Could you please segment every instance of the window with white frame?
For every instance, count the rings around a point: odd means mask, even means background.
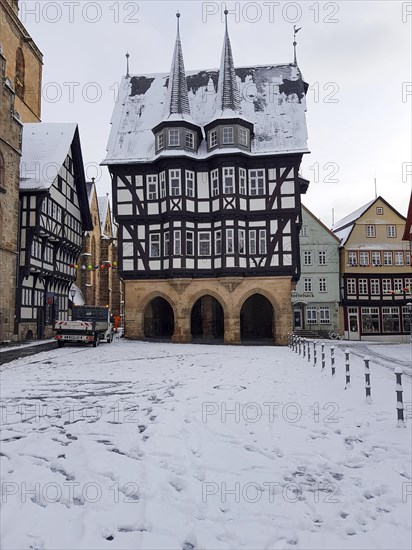
[[[330,324],[330,306],[320,306],[319,308],[320,324]]]
[[[239,229],[239,244],[238,242],[239,248],[239,254],[244,254],[246,253],[245,246],[245,230],[243,229]]]
[[[187,148],[194,149],[195,138],[195,134],[194,133],[190,131],[186,131],[185,138],[185,145]]]
[[[174,240],[173,244],[174,248],[174,255],[176,256],[180,256],[181,254],[181,231],[179,230],[175,230],[174,233]]]
[[[362,333],[374,333],[379,332],[379,309],[374,307],[369,308],[361,308],[361,315]]]
[[[378,251],[374,251],[372,252],[371,253],[371,257],[372,265],[375,266],[380,266],[381,264],[381,253]]]
[[[245,195],[246,194],[247,174],[245,169],[241,168],[239,170],[239,192],[241,195]]]
[[[367,279],[363,279],[363,278],[358,280],[358,284],[359,292],[360,295],[367,295],[368,293],[368,284]]]
[[[253,255],[256,254],[256,230],[250,230],[249,233],[249,254]]]
[[[199,256],[210,256],[211,254],[211,237],[210,232],[199,232]]]
[[[380,293],[380,283],[379,279],[371,279],[370,282],[371,295],[379,295]]]
[[[400,330],[399,307],[383,307],[382,312],[383,332],[388,333],[399,332]]]
[[[324,277],[318,279],[320,280],[318,281],[319,285],[319,292],[327,292],[327,283],[326,278],[322,278]]]
[[[371,238],[372,238],[376,236],[376,230],[375,225],[366,225],[366,237]]]
[[[149,175],[148,174],[147,179],[148,200],[157,200],[158,196],[158,176],[156,175]]]
[[[403,288],[403,283],[402,279],[398,278],[397,278],[393,280],[393,288],[395,292],[402,292]]]
[[[233,194],[235,185],[234,168],[223,168],[223,181],[224,193],[227,194]]]
[[[398,266],[403,266],[404,264],[404,255],[402,251],[396,251],[395,254],[395,265]]]
[[[321,265],[326,265],[326,251],[318,251],[318,264]]]
[[[240,128],[239,131],[239,144],[243,146],[248,146],[248,130],[244,128]]]
[[[312,279],[310,278],[304,278],[303,280],[304,288],[304,292],[312,292]]]
[[[403,331],[409,333],[411,332],[411,327],[412,311],[409,310],[408,306],[402,306],[402,311],[403,327]]]
[[[234,230],[232,229],[227,229],[226,232],[226,253],[231,254],[234,252]]]
[[[212,196],[217,196],[219,193],[219,174],[218,169],[216,169],[211,172],[211,182],[212,192]]]
[[[384,211],[383,207],[376,207],[376,214],[379,215],[383,215]]]
[[[165,256],[169,256],[170,250],[170,241],[169,232],[165,232],[164,237],[164,254]]]
[[[308,226],[306,225],[302,225],[300,232],[300,237],[307,237],[309,232]]]
[[[176,170],[169,170],[170,195],[173,196],[177,196],[181,195],[181,178],[180,169]]]
[[[349,251],[348,254],[348,262],[349,266],[357,266],[357,253],[352,251]]]
[[[361,251],[360,253],[359,251],[359,265],[363,267],[368,266],[369,266],[369,253],[365,251]]]
[[[171,146],[179,146],[180,143],[179,138],[179,129],[175,128],[171,129],[169,129],[168,134],[168,145]]]
[[[266,230],[264,229],[260,230],[259,231],[259,254],[263,255],[267,253],[266,238]]]
[[[349,278],[351,279],[347,279],[347,294],[350,295],[356,295],[356,280],[353,278]]]
[[[185,175],[186,179],[186,193],[187,197],[193,198],[194,196],[194,179],[195,175],[193,171],[186,171]]]
[[[221,230],[217,230],[215,233],[215,253],[216,255],[220,255],[222,251],[221,242]]]
[[[164,146],[164,133],[162,132],[157,134],[156,139],[157,148],[158,150],[163,148]]]
[[[160,194],[161,198],[165,198],[166,196],[166,184],[165,171],[161,172],[159,177],[160,179]]]
[[[217,140],[217,131],[215,130],[213,130],[209,132],[209,148],[213,148],[213,147],[217,146],[218,141]]]
[[[405,265],[410,266],[411,264],[411,254],[410,252],[406,252],[405,255]]]
[[[154,234],[150,234],[150,257],[159,257],[160,255],[160,234],[156,234],[152,233]]]
[[[233,144],[234,142],[234,128],[230,126],[227,126],[222,128],[222,140],[223,144]]]
[[[249,170],[249,189],[250,195],[255,196],[259,196],[264,195],[265,191],[265,172],[262,168],[258,170]]]
[[[306,316],[307,324],[316,324],[317,322],[317,307],[315,306],[307,306],[306,312]]]
[[[190,256],[192,256],[194,253],[194,241],[193,232],[191,231],[187,231],[186,234],[186,254]]]
[[[389,266],[393,265],[393,261],[392,252],[390,251],[386,251],[384,252],[383,253],[384,265],[387,266]]]
[[[408,290],[406,291],[412,293],[412,278],[405,278],[405,288]]]
[[[392,290],[392,280],[390,279],[383,279],[382,282],[382,289],[383,293],[390,293]]]
[[[310,251],[304,251],[304,256],[303,260],[304,265],[312,265],[312,252]]]
[[[390,238],[396,238],[396,225],[387,225],[387,237]]]

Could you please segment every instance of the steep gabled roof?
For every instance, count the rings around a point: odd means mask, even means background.
[[[408,211],[406,220],[405,229],[403,237],[403,240],[407,240],[412,241],[412,193],[411,191],[411,196],[410,198]]]
[[[110,205],[109,196],[105,195],[106,196],[101,196],[97,197],[99,214],[100,224],[100,231],[102,236],[104,235],[105,225],[108,214],[110,218],[110,223],[112,224],[110,209]],[[105,235],[108,236],[110,235]]]
[[[231,46],[228,30],[227,17],[228,11],[225,9],[225,32],[221,60],[216,101],[216,113],[220,111],[224,112],[228,110],[233,112],[235,114],[240,114],[240,109],[241,105],[240,100]]]
[[[302,203],[302,209],[316,221],[319,225],[337,241],[337,245],[340,241],[340,239],[324,224],[323,223],[317,216],[304,205]]]
[[[341,246],[343,246],[347,241],[357,220],[372,206],[378,201],[382,202],[389,208],[399,216],[403,219],[406,219],[397,210],[386,201],[383,197],[379,196],[342,219],[337,222],[332,226],[332,230],[341,241]]]

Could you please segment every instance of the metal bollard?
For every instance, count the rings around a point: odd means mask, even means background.
[[[307,357],[306,356],[306,340],[307,339],[303,338],[303,358]]]
[[[317,363],[317,354],[316,343],[314,340],[313,344],[313,348],[314,360],[313,367],[315,367]]]
[[[325,368],[325,344],[323,343],[321,343],[321,366],[322,372]]]
[[[332,376],[336,375],[335,374],[335,363],[334,350],[334,346],[331,346],[330,350],[331,354],[331,366]]]
[[[397,406],[396,404],[397,412],[397,427],[406,427],[404,419],[403,391],[402,382],[402,377],[403,371],[400,367],[396,367],[394,371],[396,378],[396,386]]]
[[[345,353],[345,377],[346,375],[345,389],[346,389],[350,388],[351,384],[350,377],[350,350],[348,349],[346,349],[344,353]]]
[[[310,341],[308,341],[307,357],[307,360],[310,364],[311,359],[310,346]]]
[[[301,354],[301,339],[302,338],[298,337],[298,352],[300,356]]]
[[[371,402],[371,394],[370,373],[370,368],[369,366],[370,358],[367,356],[364,357],[365,369],[365,384],[366,400],[367,402]]]

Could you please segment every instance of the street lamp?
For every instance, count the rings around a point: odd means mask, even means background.
[[[70,294],[72,304],[71,305],[72,319],[73,317],[73,312],[74,298],[76,294],[76,289],[73,287],[72,287],[69,292]]]

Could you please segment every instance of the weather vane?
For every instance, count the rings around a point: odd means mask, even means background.
[[[302,27],[298,28],[297,29],[295,24],[293,27],[294,33],[294,40],[293,44],[294,48],[294,64],[297,65],[296,47],[297,46],[296,37],[297,33],[301,30]]]

